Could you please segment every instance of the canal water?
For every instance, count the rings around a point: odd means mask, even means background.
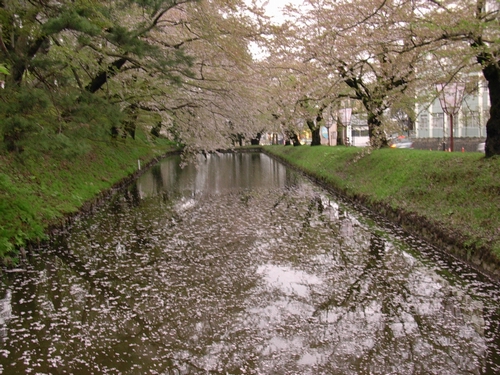
[[[461,263],[445,257],[438,250],[363,210],[353,207],[265,155],[256,153],[200,156],[197,164],[180,169],[178,156],[166,159],[143,174],[136,182],[90,216],[80,219],[12,273],[4,273],[0,289],[0,374],[417,374],[499,374],[499,341],[500,306],[497,286]]]

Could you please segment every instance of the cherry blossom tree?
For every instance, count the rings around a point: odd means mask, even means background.
[[[257,134],[254,108],[258,91],[252,83],[251,58],[247,46],[254,33],[252,24],[244,12],[245,4],[238,0],[193,0],[129,1],[115,0],[102,3],[81,1],[42,2],[2,0],[0,4],[2,27],[0,34],[0,62],[10,74],[3,74],[7,90],[12,90],[12,99],[21,91],[40,96],[36,116],[57,116],[57,120],[43,121],[47,124],[58,123],[57,133],[89,128],[89,123],[95,123],[94,132],[101,126],[105,133],[118,137],[135,136],[136,127],[145,125],[158,135],[164,132],[184,144],[191,144],[193,149],[222,147],[227,146],[228,120],[249,138]],[[2,128],[3,138],[12,144],[11,150],[21,150],[14,144],[38,134],[41,127],[27,126],[21,129],[20,124],[34,122],[19,121],[20,117],[32,116],[36,113],[22,114],[5,108],[8,125]],[[85,118],[79,117],[85,105]],[[10,107],[16,107],[14,99]]]
[[[485,151],[487,157],[500,154],[500,70],[499,15],[500,7],[497,1],[485,0],[470,0],[460,1],[446,0],[437,2],[433,1],[426,1],[427,11],[422,16],[422,22],[419,28],[420,33],[424,32],[433,40],[434,45],[441,44],[441,54],[447,56],[449,60],[453,60],[454,64],[449,64],[449,74],[450,80],[456,80],[457,62],[461,62],[465,65],[474,63],[481,72],[488,84],[490,100],[490,117],[486,126],[487,137]]]
[[[335,2],[327,0],[308,0],[305,14],[301,9],[289,8],[289,13],[297,15],[297,22],[286,24],[288,30],[281,40],[286,40],[285,46],[274,52],[295,58],[308,65],[310,87],[318,88],[322,85],[322,95],[316,96],[327,98],[331,102],[347,94],[351,99],[358,100],[362,103],[367,113],[370,138],[372,146],[377,147],[387,145],[387,139],[383,127],[384,115],[388,108],[403,95],[415,81],[415,73],[419,65],[419,59],[424,51],[420,41],[416,41],[412,31],[413,17],[413,1],[363,1]],[[327,107],[320,104],[318,108]]]

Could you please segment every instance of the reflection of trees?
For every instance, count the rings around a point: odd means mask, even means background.
[[[55,257],[49,263],[53,264],[46,274],[45,281],[37,290],[32,290],[31,301],[37,301],[38,306],[29,306],[23,304],[23,311],[40,311],[44,317],[44,329],[37,334],[39,343],[44,349],[44,357],[49,358],[54,355],[77,357],[81,364],[74,363],[69,369],[83,374],[93,372],[84,364],[95,363],[113,364],[118,370],[128,372],[131,363],[144,363],[156,355],[162,358],[162,365],[157,367],[174,371],[189,367],[198,371],[200,369],[188,359],[177,358],[174,354],[176,345],[180,345],[176,350],[185,350],[189,348],[176,339],[174,344],[160,334],[166,326],[176,329],[179,335],[185,328],[170,312],[160,309],[156,302],[150,304],[134,299],[130,291],[123,288],[124,281],[122,277],[117,277],[103,269],[97,270],[90,268],[75,255],[68,252]],[[68,339],[64,344],[64,353],[51,347],[55,344],[46,340],[54,335]],[[71,320],[63,323],[59,320],[61,311],[70,311]],[[24,373],[29,367],[21,366],[16,373]],[[77,296],[72,290],[77,284],[81,291]],[[151,281],[143,280],[143,287],[151,286]],[[34,280],[27,280],[26,285],[36,285]],[[141,282],[141,278],[134,278],[128,282]],[[66,366],[71,362],[71,358],[66,358]],[[70,337],[78,337],[78,340],[69,340]],[[17,348],[20,353],[27,348]],[[53,294],[59,294],[55,302]],[[126,355],[127,359],[123,361],[122,355]],[[23,294],[22,301],[27,297]],[[127,343],[124,347],[121,342]]]
[[[11,302],[12,298],[10,289],[6,289],[1,291],[4,292],[4,297],[0,301],[0,342],[4,342],[4,341],[7,336],[8,331],[6,326],[12,317],[12,307]]]
[[[163,191],[166,184],[164,177],[162,168],[161,164],[156,164],[139,177],[133,185],[138,192],[138,196],[142,199],[152,196],[156,195]]]
[[[485,305],[484,312],[486,317],[487,315],[489,321],[485,325],[485,336],[490,344],[488,349],[485,366],[486,370],[484,373],[486,375],[491,375],[500,373],[500,308],[495,306],[490,308],[489,312]]]
[[[308,230],[311,226],[311,220],[315,218],[319,214],[323,213],[324,207],[321,198],[317,195],[313,195],[315,196],[310,197],[307,205],[307,208],[302,218],[302,227],[304,231]],[[301,231],[297,234],[301,237],[303,236],[303,231]]]
[[[316,309],[313,315],[316,316],[320,314],[325,310],[329,310],[336,307],[342,307],[351,310],[355,310],[358,305],[363,305],[366,301],[366,299],[371,299],[370,293],[366,293],[364,284],[370,280],[375,281],[374,273],[376,268],[383,268],[383,256],[385,251],[384,247],[385,243],[383,239],[378,236],[373,234],[370,239],[370,245],[364,268],[356,277],[354,281],[348,286],[347,290],[343,295],[339,294],[332,295],[329,299],[321,303]],[[347,222],[352,224],[348,219],[343,222]],[[378,280],[379,282],[383,282],[383,280]],[[380,287],[378,284],[376,288]],[[365,293],[364,297],[362,293]]]
[[[246,271],[251,263],[245,249],[255,240],[255,231],[249,231],[250,235],[239,238],[236,234],[241,231],[241,220],[230,220],[222,213],[242,208],[237,200],[231,202],[234,207],[212,207],[212,212],[206,212],[201,223],[197,214],[186,212],[182,217],[183,225],[170,234],[162,214],[168,216],[165,211],[156,208],[163,198],[144,200],[141,211],[131,207],[124,210],[119,227],[115,225],[116,217],[103,215],[99,219],[100,226],[95,226],[95,219],[80,225],[71,236],[62,236],[54,246],[59,249],[55,259],[46,259],[51,265],[43,282],[43,288],[36,291],[38,301],[44,304],[35,307],[47,317],[48,326],[53,324],[60,331],[56,333],[52,329],[43,331],[46,338],[56,334],[65,338],[53,353],[61,356],[65,364],[58,368],[84,373],[93,372],[82,368],[86,362],[107,364],[125,373],[132,362],[157,370],[196,373],[206,373],[200,366],[204,357],[210,357],[209,348],[216,346],[223,332],[231,329],[232,316],[241,310],[241,300],[245,298],[245,291],[254,281],[251,272]],[[127,249],[119,258],[112,249],[118,237]],[[214,236],[218,236],[216,248],[198,248],[198,243],[212,243]],[[57,290],[59,301],[55,310],[52,299],[50,290]],[[237,353],[225,359],[220,358],[220,364],[236,361]],[[61,327],[57,326],[63,315],[67,323]],[[75,364],[72,358],[79,358],[81,364]],[[69,343],[71,337],[79,339]],[[64,348],[65,353],[60,353],[59,348]],[[73,292],[77,285],[79,293]]]
[[[26,342],[12,349],[12,356],[0,359],[7,374],[12,368],[9,364],[33,348],[31,340],[44,349],[38,355],[43,365],[39,372],[54,373],[48,364],[52,357],[61,356],[58,372],[89,373],[116,372],[131,373],[131,363],[144,366],[136,372],[181,373],[243,373],[260,373],[415,374],[478,373],[484,357],[483,306],[470,298],[467,291],[451,285],[432,270],[423,268],[417,260],[395,249],[384,233],[369,228],[359,217],[344,207],[330,203],[326,196],[301,181],[287,188],[233,193],[228,197],[208,197],[182,210],[175,208],[183,196],[179,191],[143,198],[138,207],[119,200],[120,209],[97,214],[87,221],[75,224],[72,232],[55,242],[56,256],[44,255],[40,258],[40,276],[20,276],[20,283],[30,284],[25,293],[15,292],[14,301],[30,297],[33,304],[22,308],[40,312],[41,330],[25,318]],[[285,266],[312,277],[288,284],[301,285],[303,293],[287,292],[275,287],[267,289],[256,268],[267,263]],[[297,359],[304,352],[317,359],[314,369],[299,366]],[[283,352],[266,351],[266,345],[274,339],[283,343]],[[26,367],[18,360],[14,373],[25,373]],[[119,239],[124,250],[118,254],[114,249]],[[492,339],[497,328],[493,323],[489,327]],[[14,314],[19,317],[22,309],[18,305]]]
[[[10,311],[10,319],[6,322],[6,332],[9,334],[1,347],[2,351],[6,351],[14,358],[21,358],[31,351],[34,341],[37,345],[38,356],[47,356],[47,349],[46,324],[48,320],[42,311],[41,303],[38,299],[40,291],[47,292],[48,288],[33,282],[33,268],[26,266],[29,272],[22,272],[7,276],[11,280],[5,280],[9,283]],[[27,364],[26,359],[9,363],[10,369],[5,373],[20,374],[29,373],[29,361]],[[30,320],[20,319],[26,316],[30,316]],[[0,359],[4,359],[6,353],[4,352]],[[33,324],[38,329],[32,330]],[[51,293],[54,294],[58,291],[52,290]],[[43,265],[40,269],[45,272]],[[2,371],[8,366],[3,366]],[[15,279],[15,283],[10,283]],[[5,363],[0,360],[0,363]]]
[[[323,197],[309,184],[305,183],[294,183],[285,189],[275,198],[271,206],[274,219],[274,225],[282,229],[287,238],[294,243],[300,243],[305,246],[311,245],[316,241],[315,236],[319,234],[317,226],[326,226],[333,228],[331,220],[327,219],[325,209],[330,214],[331,207],[323,201]]]
[[[455,293],[453,287],[429,271],[423,271],[417,267],[411,267],[402,254],[391,252],[383,237],[371,232],[369,246],[364,251],[364,258],[351,259],[342,278],[336,277],[332,293],[317,304],[315,315],[321,318],[332,346],[330,353],[331,364],[325,367],[345,374],[392,373],[402,374],[417,373],[431,373],[450,374],[463,373],[480,374],[485,345],[480,326],[471,325],[471,321],[482,320],[481,306],[468,303]]]
[[[129,208],[127,218],[121,217],[122,225],[117,227],[113,224],[116,219],[113,215],[102,215],[99,227],[94,225],[94,220],[79,225],[71,236],[66,233],[54,240],[53,247],[58,249],[57,256],[45,256],[41,268],[43,275],[39,281],[37,273],[23,273],[16,278],[24,286],[15,290],[15,315],[35,317],[40,326],[32,326],[28,320],[24,320],[24,335],[31,338],[21,345],[11,340],[17,346],[10,348],[13,358],[20,358],[31,350],[32,340],[36,340],[43,350],[38,352],[37,359],[45,366],[49,366],[51,357],[59,356],[64,363],[59,365],[59,370],[66,369],[73,373],[93,373],[91,363],[111,364],[125,373],[129,370],[131,363],[153,363],[152,357],[156,355],[163,360],[155,366],[159,369],[191,368],[196,372],[197,366],[189,360],[178,357],[175,353],[190,350],[189,343],[185,343],[187,333],[184,324],[170,307],[165,307],[163,303],[175,297],[163,295],[164,275],[160,276],[157,266],[173,260],[138,247],[147,245],[149,226],[153,221],[157,226],[160,222],[153,209],[150,215],[132,215],[135,211]],[[141,253],[127,252],[119,261],[113,251],[106,251],[107,241],[114,243],[116,237],[124,239],[129,235],[128,250],[136,246]],[[4,366],[14,373],[27,373],[29,363],[20,361],[14,367]],[[167,331],[165,327],[177,331],[177,337],[170,339],[160,334]],[[187,311],[188,307],[181,305],[175,309]],[[51,373],[50,368],[46,368],[44,373]],[[159,293],[148,293],[156,289]],[[78,358],[78,363],[74,362],[73,358]],[[125,262],[130,268],[123,267]]]
[[[141,194],[136,184],[130,186],[130,188],[125,191],[123,196],[124,198],[124,202],[126,202],[129,207],[136,207],[140,204],[141,198]],[[119,207],[117,204],[115,207]]]

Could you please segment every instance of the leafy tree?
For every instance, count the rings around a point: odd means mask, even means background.
[[[453,32],[459,31],[459,38],[463,38],[464,28],[452,27],[452,22],[437,23],[446,18],[437,14],[444,11],[441,3],[424,0],[399,1],[383,0],[336,2],[329,0],[310,0],[300,9],[288,8],[288,14],[295,20],[274,28],[275,34],[270,40],[267,50],[274,56],[274,60],[296,61],[301,67],[302,96],[300,100],[308,102],[308,108],[324,108],[335,101],[347,96],[362,103],[368,119],[370,141],[373,147],[387,146],[387,136],[390,130],[385,128],[391,121],[386,118],[390,110],[404,102],[404,107],[409,108],[422,98],[435,97],[434,84],[449,79],[461,72],[470,71],[470,58],[460,49],[458,53],[451,51],[442,31],[446,29],[443,25],[448,25]],[[414,116],[410,111],[405,111],[407,122]],[[449,12],[457,21],[456,13]],[[310,105],[314,97],[317,104]],[[318,122],[309,120],[310,126]]]
[[[295,66],[287,63],[278,62],[271,59],[259,63],[264,80],[268,82],[265,93],[269,99],[265,110],[272,115],[269,120],[272,133],[278,133],[284,136],[288,145],[291,141],[295,146],[301,145],[298,134],[304,124],[304,119],[301,115],[295,111],[301,97],[300,84],[298,80],[298,74],[300,74]]]
[[[118,137],[134,136],[136,126],[140,124],[156,129],[153,133],[175,134],[176,139],[185,144],[190,143],[197,148],[214,148],[224,145],[227,119],[231,118],[238,127],[249,129],[239,131],[253,137],[257,133],[250,103],[255,96],[248,85],[249,57],[246,38],[253,33],[241,13],[242,3],[238,1],[153,0],[115,0],[103,3],[94,1],[79,1],[42,2],[3,0],[0,4],[0,16],[2,20],[0,62],[10,69],[7,86],[30,89],[36,87],[45,90],[50,101],[50,113],[59,120],[51,123],[63,124],[52,130],[58,134],[88,127],[94,116],[84,108],[92,101],[95,113],[108,113],[112,118],[102,122],[108,134]],[[80,118],[85,113],[90,116],[87,120]],[[36,129],[31,129],[25,134],[36,133]]]
[[[416,83],[416,71],[422,72],[426,70],[420,64],[424,43],[416,38],[412,28],[414,16],[414,2],[406,1],[361,1],[335,3],[321,0],[310,2],[312,10],[309,12],[308,23],[313,26],[313,31],[317,36],[314,44],[306,45],[302,48],[311,61],[321,64],[331,77],[338,78],[350,88],[349,96],[361,102],[367,112],[370,142],[373,147],[387,146],[387,138],[383,126],[385,113],[394,103],[404,96],[410,87]]]
[[[499,39],[500,31],[499,25],[500,7],[498,1],[486,0],[474,0],[458,1],[447,0],[439,2],[427,1],[427,12],[423,14],[419,28],[421,33],[427,33],[429,40],[433,41],[434,45],[442,45],[441,52],[453,60],[461,61],[469,65],[475,60],[488,84],[490,100],[490,117],[486,126],[487,137],[485,151],[487,157],[500,154],[500,47]],[[452,63],[449,76],[451,80],[456,80],[457,66]]]

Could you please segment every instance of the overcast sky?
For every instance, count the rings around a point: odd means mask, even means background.
[[[287,4],[292,4],[298,6],[303,5],[303,0],[271,0],[267,1],[261,0],[257,0],[258,4],[261,5],[267,3],[265,6],[266,12],[268,16],[272,17],[273,21],[277,23],[281,23],[284,19],[283,15],[282,10]],[[250,50],[255,60],[256,59],[262,59],[268,56],[268,52],[260,48],[254,43],[250,43]]]
[[[270,0],[268,1],[267,1],[267,5],[265,6],[266,12],[269,16],[273,17],[276,22],[280,22],[281,19],[283,19],[282,9],[284,8],[286,4],[292,4],[298,6],[302,4],[303,4],[303,0]],[[261,1],[258,3],[262,4],[266,3],[266,1]]]

